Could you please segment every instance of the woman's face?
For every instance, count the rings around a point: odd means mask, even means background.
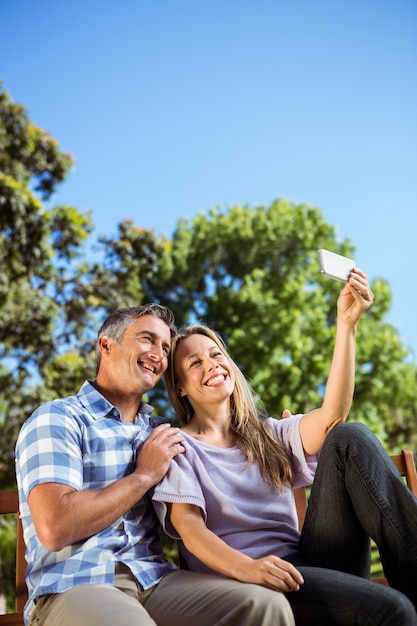
[[[231,362],[215,342],[207,336],[199,334],[194,334],[182,340],[176,350],[174,361],[174,366],[177,378],[177,390],[180,396],[186,396],[195,412],[199,407],[208,407],[226,403],[230,404],[230,397],[234,388],[235,380]]]

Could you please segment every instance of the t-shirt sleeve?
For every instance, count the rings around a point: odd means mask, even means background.
[[[319,455],[306,455],[303,448],[300,433],[300,424],[303,414],[299,414],[286,418],[277,419],[270,418],[266,421],[270,426],[274,437],[283,444],[289,453],[294,472],[294,483],[291,487],[295,488],[312,484],[317,466]]]
[[[173,458],[167,473],[160,483],[155,487],[152,498],[154,509],[165,532],[170,536],[176,539],[180,538],[178,534],[170,522],[168,512],[168,504],[173,503],[183,503],[192,504],[198,506],[201,510],[204,520],[206,520],[206,503],[196,472],[193,468],[189,460],[188,456],[195,456],[195,452],[184,443],[186,451]]]

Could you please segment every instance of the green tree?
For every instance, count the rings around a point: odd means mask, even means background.
[[[83,272],[83,266],[74,264],[81,252],[83,243],[91,231],[92,224],[89,214],[82,215],[75,208],[67,206],[44,207],[56,188],[66,177],[73,163],[72,156],[59,150],[58,142],[31,122],[24,107],[13,102],[0,83],[0,303],[1,311],[0,334],[0,434],[3,443],[0,455],[0,475],[1,487],[14,484],[14,467],[12,453],[17,432],[22,422],[38,403],[51,396],[53,388],[45,386],[45,374],[60,355],[62,340],[67,344],[74,337],[79,337],[84,315],[74,295],[75,286]],[[73,374],[74,364],[64,359],[67,372]]]
[[[73,160],[60,150],[56,141],[29,122],[25,108],[13,103],[5,92],[0,89],[0,258],[4,269],[0,282],[1,321],[0,416],[3,439],[10,442],[4,449],[0,473],[4,484],[11,484],[13,471],[11,455],[18,426],[42,400],[75,392],[85,377],[92,377],[94,332],[106,314],[118,307],[156,300],[173,308],[179,324],[201,319],[221,332],[233,354],[272,415],[279,416],[284,406],[300,412],[317,405],[321,400],[331,358],[337,297],[341,285],[320,275],[316,250],[322,246],[352,256],[355,250],[349,239],[340,243],[319,209],[278,200],[267,207],[234,206],[227,210],[216,208],[191,220],[180,220],[170,240],[126,221],[120,224],[117,237],[101,236],[97,262],[85,261],[83,246],[92,229],[91,218],[70,207],[44,208],[43,203],[67,175]],[[394,328],[384,321],[392,301],[389,286],[382,277],[374,281],[375,303],[359,326],[357,385],[351,418],[367,422],[392,452],[403,444],[415,447],[416,365],[411,361]],[[162,384],[150,398],[160,409],[168,411]]]
[[[266,207],[233,207],[226,211],[216,208],[191,220],[180,220],[170,241],[125,222],[120,227],[120,239],[103,239],[106,260],[101,268],[100,280],[110,288],[112,304],[156,300],[172,308],[179,323],[202,320],[219,331],[270,413],[278,418],[285,407],[301,412],[317,406],[321,401],[332,355],[335,328],[336,300],[342,284],[321,276],[316,249],[323,247],[354,257],[354,248],[350,241],[337,242],[334,227],[326,223],[320,210],[306,205],[296,205],[281,199]],[[384,320],[391,304],[391,294],[387,282],[381,277],[374,281],[375,304],[359,324],[356,392],[350,419],[364,421],[373,429],[391,452],[402,446],[416,446],[415,419],[417,412],[417,370],[394,328]],[[88,288],[97,290],[93,277]],[[162,403],[160,389],[155,397]]]

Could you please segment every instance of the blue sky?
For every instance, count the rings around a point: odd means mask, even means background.
[[[389,281],[394,301],[388,318],[417,362],[416,306],[417,302],[417,1],[413,0],[197,0],[74,0],[70,2],[15,0],[0,0],[0,77],[14,100],[26,106],[33,121],[50,132],[76,158],[76,167],[52,201],[92,210],[97,233],[115,234],[120,220],[131,217],[136,224],[170,236],[178,220],[218,206],[265,205],[280,197],[321,208],[326,220],[337,228],[338,239],[350,238],[356,249],[356,262],[373,279],[381,276]]]

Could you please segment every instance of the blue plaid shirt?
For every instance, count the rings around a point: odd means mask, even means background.
[[[153,409],[149,404],[141,403],[135,424],[123,423],[118,409],[106,400],[90,382],[85,382],[77,395],[49,402],[39,407],[23,425],[16,446],[16,472],[19,492],[20,508],[26,546],[27,571],[26,575],[29,597],[25,610],[25,623],[27,623],[37,597],[46,594],[62,592],[76,585],[86,583],[113,583],[115,563],[122,562],[128,566],[144,589],[150,588],[164,576],[174,570],[175,566],[163,559],[157,524],[149,493],[114,523],[90,538],[68,546],[58,552],[51,552],[40,543],[32,523],[27,498],[32,488],[40,483],[53,482],[67,485],[77,490],[94,490],[103,488],[133,471],[137,454],[153,428],[165,420],[152,416]]]

